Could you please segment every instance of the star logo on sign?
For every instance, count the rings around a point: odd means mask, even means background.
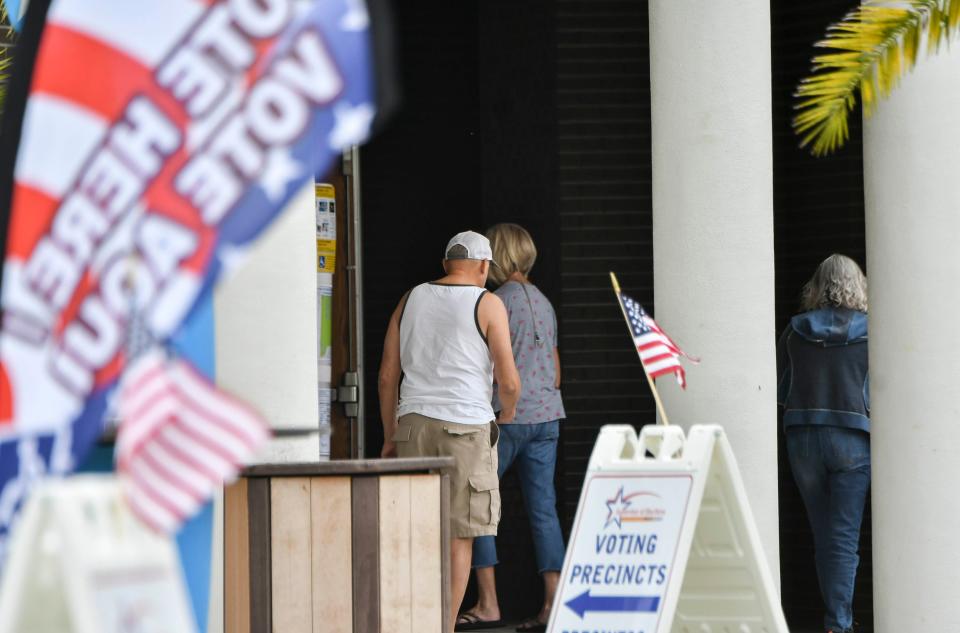
[[[329,145],[334,150],[341,151],[352,145],[357,145],[364,141],[367,137],[371,123],[375,115],[375,109],[369,102],[354,106],[348,105],[337,105],[334,109],[335,124],[330,134]]]
[[[630,500],[624,499],[622,485],[614,498],[607,501],[606,504],[608,510],[608,514],[603,528],[607,527],[614,522],[620,529],[622,526],[621,518],[623,513],[631,504]]]
[[[289,184],[297,179],[302,174],[302,165],[291,157],[288,151],[281,149],[274,149],[269,152],[259,184],[267,197],[272,202],[278,202],[283,196]]]

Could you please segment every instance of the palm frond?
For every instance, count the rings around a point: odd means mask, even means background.
[[[9,79],[9,73],[13,60],[10,46],[5,41],[0,43],[0,112],[2,112],[6,94],[6,86]],[[7,7],[5,0],[0,0],[0,29],[6,30],[7,33],[13,33],[9,26]],[[4,37],[4,41],[10,37]]]
[[[844,144],[849,136],[849,114],[856,107],[858,91],[867,117],[875,111],[878,101],[889,96],[903,75],[911,70],[917,62],[922,42],[925,37],[927,53],[935,52],[960,26],[960,0],[869,0],[848,13],[841,21],[829,27],[825,38],[814,45],[830,51],[813,57],[812,74],[801,81],[795,93],[797,112],[792,122],[795,133],[801,137],[800,147],[810,146],[812,153],[819,156],[833,152]]]
[[[5,100],[6,86],[9,79],[9,71],[12,64],[12,56],[7,51],[5,48],[0,50],[0,109],[1,111]]]

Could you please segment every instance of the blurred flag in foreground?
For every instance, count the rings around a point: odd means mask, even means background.
[[[674,373],[681,387],[686,388],[685,371],[680,362],[680,356],[684,357],[695,363],[700,362],[683,351],[660,328],[652,318],[648,315],[640,304],[625,294],[617,292],[620,301],[643,366],[651,380],[665,374]]]
[[[183,361],[156,361],[198,301],[242,255],[292,197],[316,173],[323,173],[340,150],[365,140],[374,112],[368,14],[361,0],[32,0],[25,20],[0,138],[0,214],[0,245],[5,245],[0,301],[0,561],[10,524],[35,478],[71,471],[99,436],[126,365],[142,378],[125,381],[121,409],[131,416],[120,427],[120,468],[145,495],[136,510],[155,526],[172,529],[264,439],[263,423],[233,400],[197,378]],[[139,345],[130,346],[130,320],[142,325]]]
[[[120,389],[119,410],[122,425],[117,447],[118,470],[125,474],[125,493],[136,514],[157,530],[171,530],[196,511],[226,479],[230,478],[236,471],[269,436],[268,428],[258,416],[239,401],[218,390],[204,377],[182,360],[168,359],[162,351],[154,350],[141,357],[133,368],[126,372]]]

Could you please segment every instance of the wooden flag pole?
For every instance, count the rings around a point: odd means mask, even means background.
[[[641,358],[641,365],[655,400],[657,408],[660,414],[660,418],[663,425],[669,426],[669,422],[664,407],[657,390],[654,381],[650,376]],[[617,301],[623,315],[632,339],[632,329],[630,325],[629,318],[624,309],[623,303],[620,299],[621,290],[615,274],[611,270],[610,277],[614,291],[617,297]],[[638,358],[640,353],[637,348]]]

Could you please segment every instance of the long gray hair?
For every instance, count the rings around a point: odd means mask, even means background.
[[[805,285],[801,293],[801,309],[807,311],[829,306],[841,307],[867,312],[867,279],[857,263],[849,257],[838,254],[832,254],[821,263],[812,277]]]

